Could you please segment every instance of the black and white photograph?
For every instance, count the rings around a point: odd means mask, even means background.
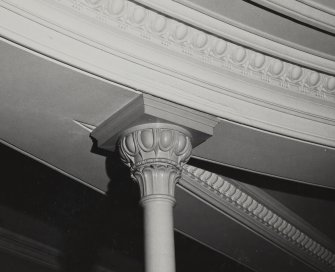
[[[335,272],[335,0],[0,0],[0,272]]]

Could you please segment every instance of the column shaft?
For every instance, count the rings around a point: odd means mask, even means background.
[[[175,255],[174,240],[173,217],[173,209],[174,201],[171,197],[155,195],[155,196],[146,198],[141,201],[144,211],[145,260],[145,272],[175,272]]]

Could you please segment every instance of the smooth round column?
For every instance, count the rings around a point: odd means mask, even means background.
[[[145,268],[146,272],[175,272],[175,257],[174,238],[173,215],[173,207],[175,202],[172,197],[161,195],[153,195],[155,196],[146,197],[141,201],[144,211],[144,232],[145,242]]]

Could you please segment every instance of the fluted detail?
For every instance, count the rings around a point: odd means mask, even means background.
[[[174,196],[175,185],[180,177],[180,170],[173,166],[167,164],[163,165],[157,164],[152,165],[139,167],[134,169],[133,173],[134,179],[138,182],[140,189],[141,197],[147,196],[155,194],[164,195]]]
[[[303,232],[286,220],[268,208],[263,204],[234,183],[236,183],[232,180],[193,166],[185,165],[183,173],[192,177],[202,185],[221,197],[256,220],[262,223],[270,229],[282,236],[284,239],[288,240],[301,249],[305,251],[318,260],[327,264],[335,270],[335,254],[329,250]]]
[[[191,154],[192,147],[190,137],[183,130],[171,125],[163,124],[152,124],[152,128],[148,123],[145,127],[141,126],[135,128],[126,133],[120,138],[118,143],[120,155],[123,162],[130,167],[132,176],[138,183],[140,188],[142,197],[156,194],[174,196],[174,191],[175,185],[180,177],[182,167],[188,160]]]

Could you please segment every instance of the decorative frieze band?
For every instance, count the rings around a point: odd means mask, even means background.
[[[221,70],[230,71],[249,78],[325,100],[335,101],[335,76],[329,75],[281,60],[261,53],[200,30],[169,17],[130,1],[124,0],[53,0],[69,7],[102,23],[110,25],[158,45],[180,53],[201,62]]]
[[[263,226],[274,234],[291,243],[295,247],[297,251],[302,251],[308,254],[305,256],[312,256],[314,261],[318,261],[326,265],[331,271],[335,269],[335,254],[328,248],[312,238],[312,237],[296,225],[283,217],[256,198],[250,194],[238,184],[238,182],[229,178],[223,177],[208,171],[188,165],[184,165],[183,179],[188,178],[221,199],[230,206],[240,211],[250,219],[262,224]],[[305,258],[305,262],[310,262],[309,258]]]

